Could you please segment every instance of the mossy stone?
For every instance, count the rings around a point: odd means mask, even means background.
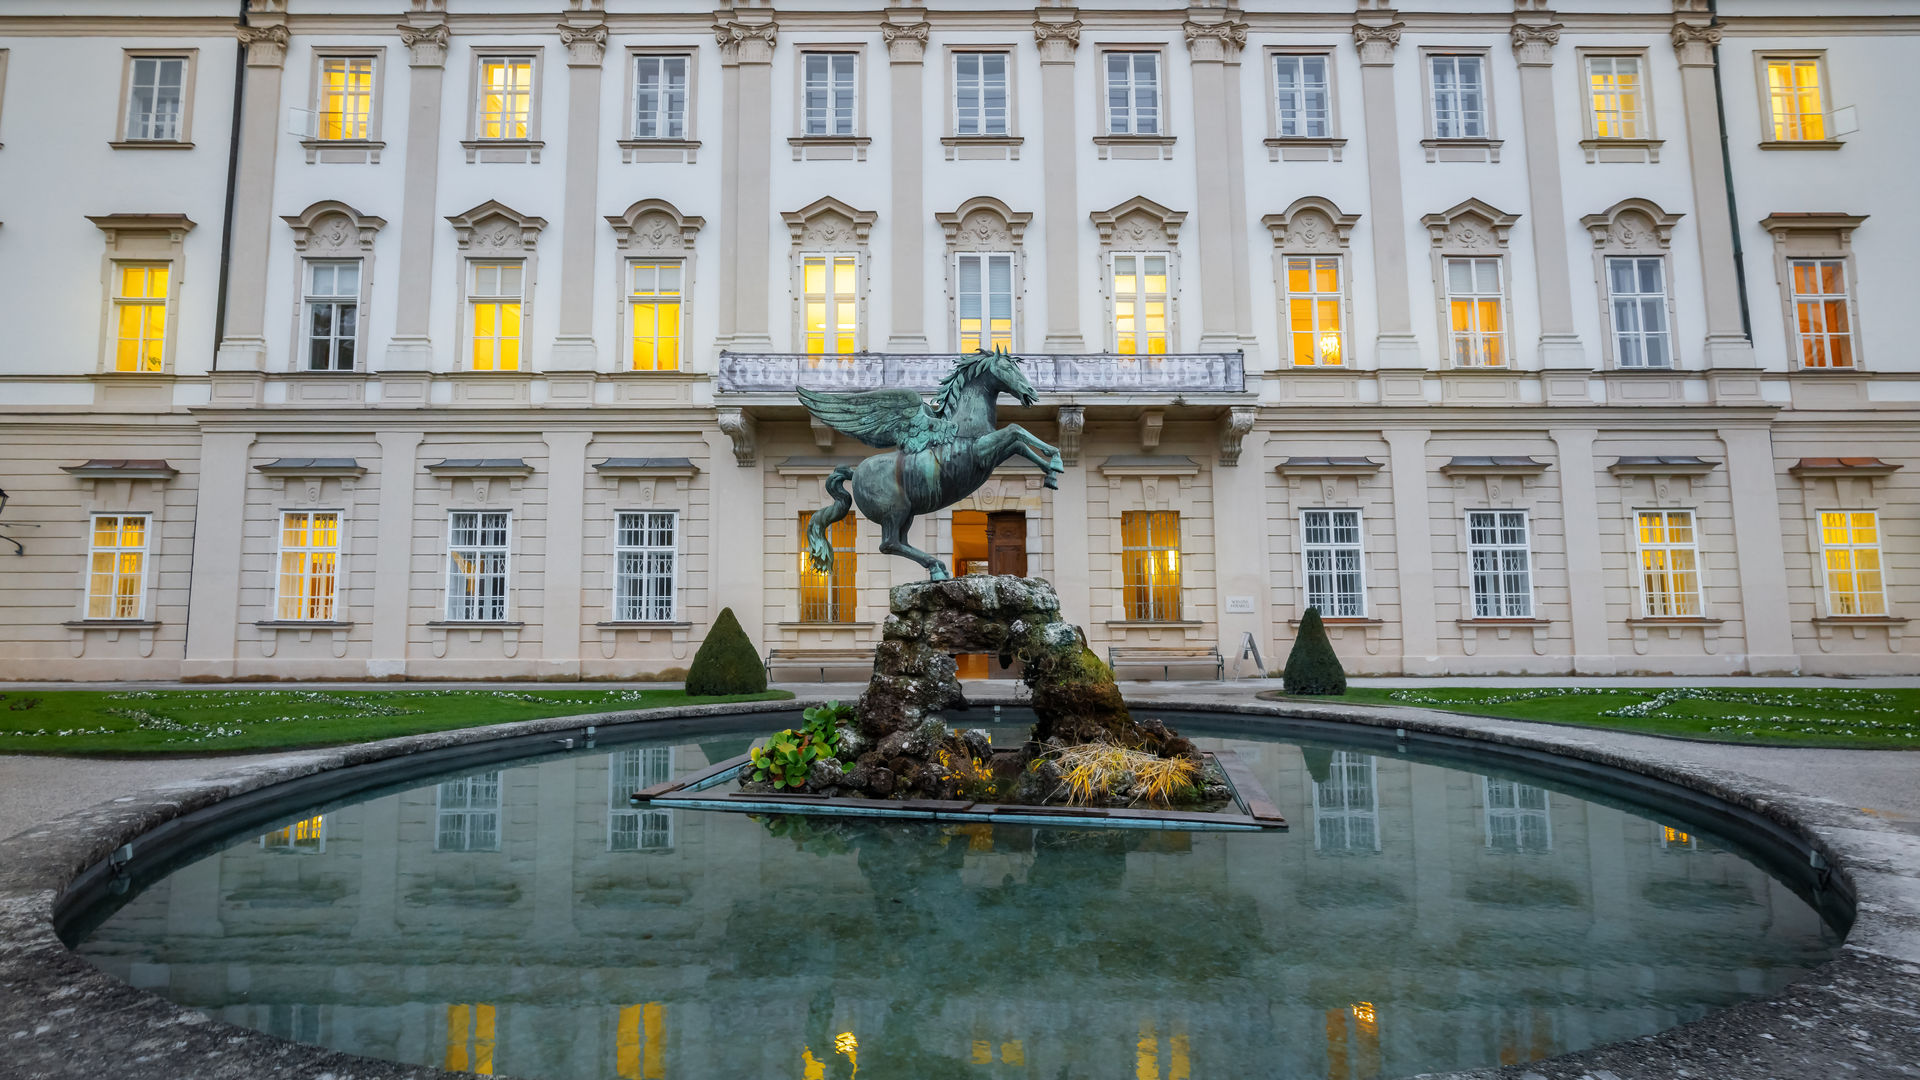
[[[761,693],[767,689],[766,673],[760,657],[730,608],[723,608],[695,655],[685,683],[686,692],[691,695],[737,695]]]
[[[1302,618],[1296,638],[1283,673],[1285,693],[1296,695],[1340,695],[1346,692],[1347,682],[1344,670],[1328,638],[1318,609],[1310,607]]]

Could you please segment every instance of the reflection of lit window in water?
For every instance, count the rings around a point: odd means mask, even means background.
[[[1670,826],[1655,825],[1655,829],[1659,836],[1661,847],[1666,850],[1689,851],[1698,849],[1698,840],[1693,835]]]
[[[650,747],[618,751],[609,755],[609,798],[608,851],[672,850],[673,844],[673,812],[666,810],[639,810],[629,807],[629,797],[635,792],[674,777],[673,747]]]
[[[293,1041],[311,1044],[323,1044],[325,1040],[322,1019],[322,1006],[309,1004],[273,1004],[265,1006],[266,1015],[265,1023],[259,1026],[269,1034]]]
[[[320,853],[324,851],[325,819],[323,815],[315,815],[263,835],[260,839],[262,848],[271,851],[285,851],[309,853]]]
[[[1504,781],[1483,777],[1485,793],[1485,817],[1486,845],[1492,850],[1510,852],[1542,852],[1551,850],[1552,844],[1548,792],[1544,789],[1511,781]]]
[[[1532,1008],[1524,1013],[1516,1011],[1500,1013],[1495,1019],[1492,1029],[1498,1040],[1498,1060],[1501,1065],[1514,1065],[1550,1057],[1560,1052],[1554,1033],[1554,1018],[1548,1011]]]
[[[1149,1020],[1143,1020],[1140,1025],[1136,1049],[1136,1080],[1191,1080],[1190,1049],[1188,1035],[1183,1032],[1175,1032],[1168,1037],[1164,1059],[1161,1052],[1159,1039],[1155,1025]]]
[[[499,849],[499,811],[501,807],[501,791],[498,771],[441,782],[437,788],[437,825],[435,851],[495,851]]]
[[[624,1080],[665,1080],[666,1006],[659,1002],[621,1007],[617,1026],[616,1075]]]
[[[1335,750],[1332,754],[1328,779],[1311,784],[1315,826],[1315,850],[1325,852],[1376,852],[1380,850],[1377,807],[1376,760],[1374,756]]]
[[[1382,1067],[1378,1016],[1374,1003],[1362,1001],[1343,1008],[1328,1009],[1325,1014],[1325,1024],[1329,1080],[1371,1080],[1381,1075]]]
[[[494,1066],[496,1021],[495,1006],[483,1004],[451,1004],[447,1006],[447,1028],[443,1069],[454,1071],[468,1071],[483,1075],[492,1075]]]

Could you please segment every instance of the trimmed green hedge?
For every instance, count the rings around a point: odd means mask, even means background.
[[[766,673],[761,659],[730,608],[723,608],[695,655],[684,686],[689,695],[727,695],[760,693],[767,689]]]
[[[1318,609],[1309,607],[1303,617],[1283,674],[1285,693],[1297,695],[1340,695],[1347,691],[1347,682],[1343,668],[1329,641]]]

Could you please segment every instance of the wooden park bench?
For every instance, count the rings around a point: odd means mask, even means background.
[[[1117,679],[1121,666],[1163,666],[1163,679],[1170,679],[1170,666],[1213,666],[1217,680],[1224,680],[1224,657],[1215,645],[1182,647],[1133,647],[1109,646],[1109,667],[1115,671]]]
[[[776,665],[799,666],[812,666],[817,668],[820,682],[826,682],[825,671],[828,667],[860,667],[871,668],[875,651],[873,646],[844,648],[816,648],[770,649],[764,662],[764,667],[768,678],[771,682]]]

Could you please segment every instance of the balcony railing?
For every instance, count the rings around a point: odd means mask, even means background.
[[[1021,356],[1018,360],[1029,381],[1039,393],[1239,393],[1245,391],[1244,357],[1240,352],[1167,354],[1144,356],[1112,354],[1040,354]],[[721,393],[787,393],[796,388],[843,392],[891,388],[931,391],[951,369],[959,354],[862,353],[824,356],[804,354],[722,352],[716,382]]]

